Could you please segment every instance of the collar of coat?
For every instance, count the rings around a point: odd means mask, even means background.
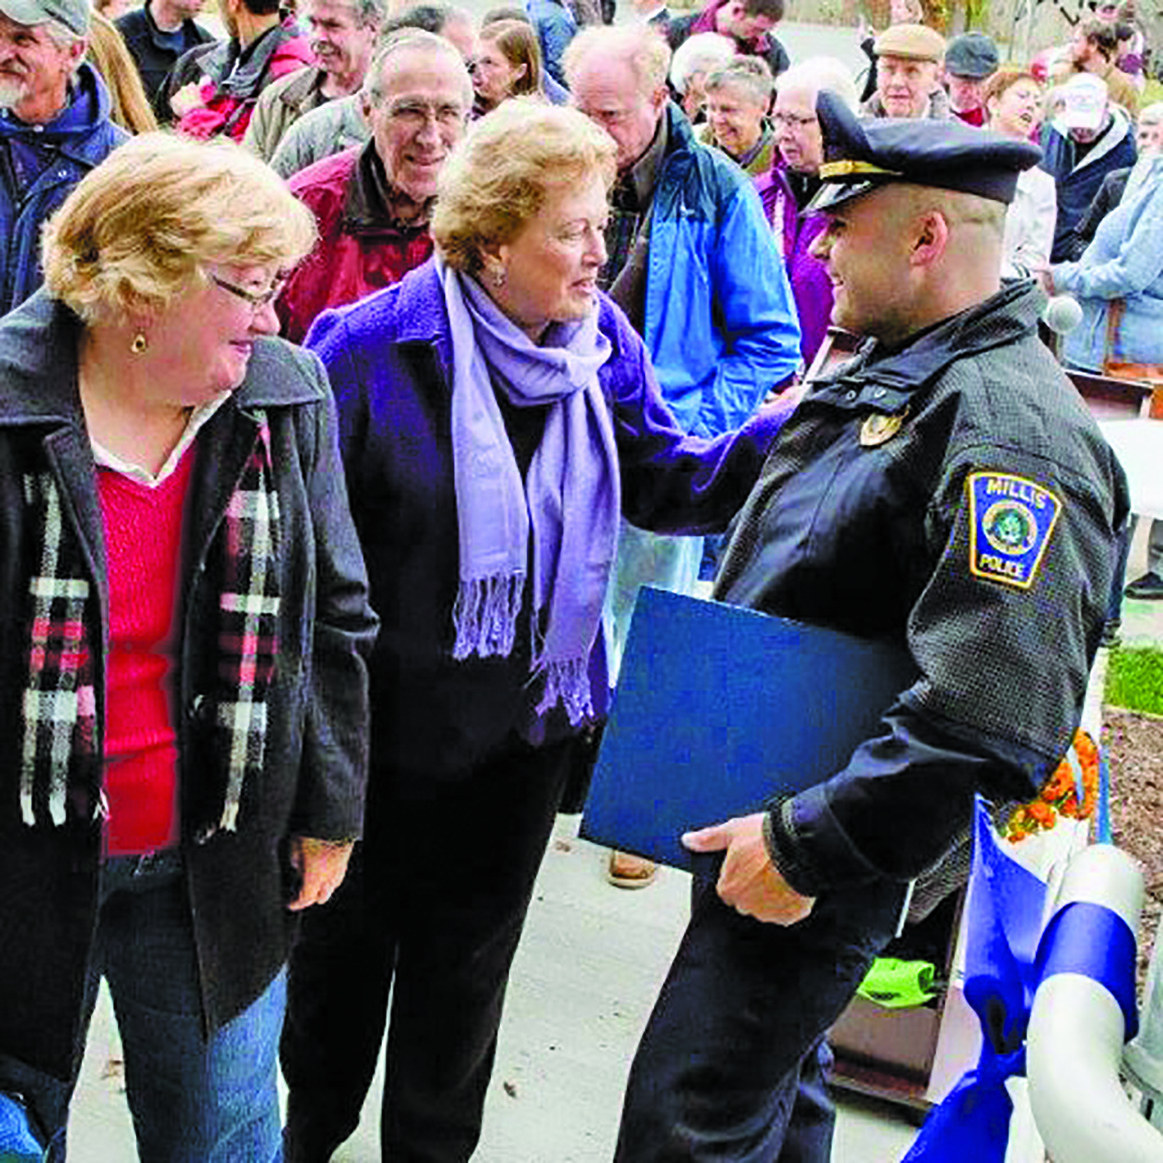
[[[345,193],[343,211],[343,225],[346,232],[353,234],[397,237],[406,240],[428,232],[430,211],[435,199],[429,199],[419,220],[402,224],[397,218],[392,196],[397,192],[388,178],[372,138],[368,140],[358,154]]]
[[[878,410],[892,413],[903,407],[912,393],[932,382],[957,360],[1010,344],[1035,331],[1043,299],[1034,282],[1028,280],[1004,287],[993,296],[933,326],[895,351],[879,356],[877,340],[868,340],[852,359],[815,382],[821,385],[849,385],[855,390],[872,381],[888,391],[877,403]]]
[[[301,114],[326,104],[330,99],[323,95],[322,88],[328,75],[322,67],[303,67],[288,74],[285,83],[282,77],[273,84],[282,85],[277,97],[280,102]]]

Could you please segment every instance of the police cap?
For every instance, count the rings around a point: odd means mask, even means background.
[[[1006,137],[956,121],[897,119],[858,119],[838,96],[823,89],[817,97],[817,112],[824,145],[824,161],[818,172],[824,183],[807,208],[807,212],[823,211],[895,181],[973,194],[1008,204],[1012,201],[1019,173],[1035,165],[1041,159],[1041,150],[1030,142]]]

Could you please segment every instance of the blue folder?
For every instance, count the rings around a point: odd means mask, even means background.
[[[858,744],[877,733],[880,717],[916,679],[917,667],[903,646],[869,641],[741,608],[643,587],[638,596],[618,686],[581,823],[581,835],[601,844],[689,870],[691,857],[679,839],[683,832],[756,811],[774,794],[794,792],[825,780],[844,767]]]

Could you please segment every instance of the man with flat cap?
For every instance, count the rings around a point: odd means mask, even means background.
[[[1037,162],[1037,147],[955,122],[856,121],[829,93],[817,103],[826,148],[816,204],[828,223],[813,248],[836,287],[832,322],[868,339],[853,359],[812,383],[779,437],[738,520],[715,585],[716,599],[902,646],[911,654],[918,675],[842,769],[810,789],[683,838],[696,855],[692,917],[630,1071],[616,1160],[620,1163],[711,1161],[827,1163],[834,1119],[823,1081],[824,1036],[897,926],[909,881],[934,865],[967,833],[977,791],[996,801],[1031,799],[1056,767],[1077,727],[1115,561],[1115,536],[1127,513],[1127,488],[1113,454],[1035,330],[1043,300],[1031,282],[999,286],[1004,218],[1019,172]]]
[[[863,104],[862,113],[868,117],[880,118],[949,120],[951,116],[948,96],[940,83],[946,44],[943,37],[931,28],[917,23],[893,24],[877,37],[873,47],[877,68],[877,91]]]

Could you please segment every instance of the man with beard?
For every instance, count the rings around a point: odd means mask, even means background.
[[[386,13],[386,0],[305,0],[298,13],[300,23],[308,28],[310,45],[318,62],[315,67],[297,71],[268,85],[259,97],[243,143],[266,161],[271,159],[286,130],[304,114],[334,99],[351,95],[360,89],[373,51],[378,31]]]
[[[88,0],[0,0],[0,239],[0,313],[5,313],[25,300],[43,282],[39,256],[41,227],[81,179],[127,137],[110,119],[110,97],[97,72],[84,60],[89,26]]]

